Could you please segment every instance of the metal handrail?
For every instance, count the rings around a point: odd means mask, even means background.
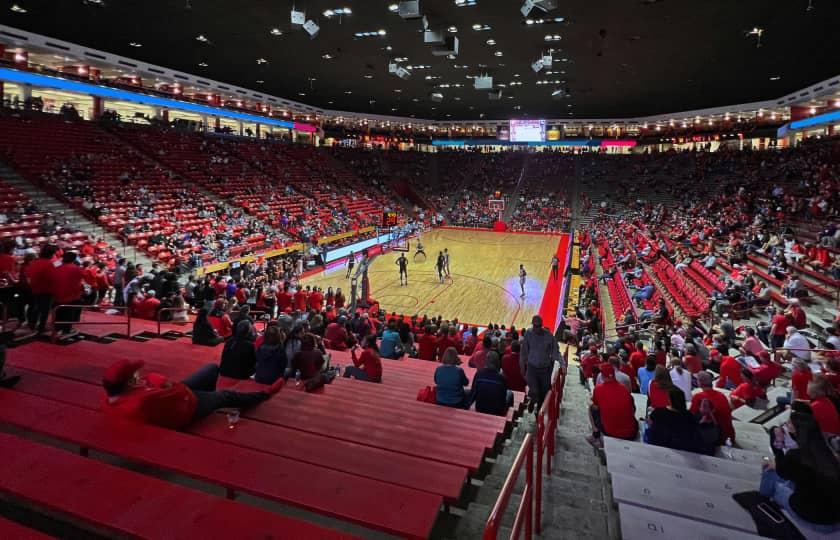
[[[189,307],[178,308],[174,307],[169,307],[167,308],[160,308],[157,312],[157,334],[159,337],[162,333],[161,330],[161,326],[162,322],[170,322],[174,324],[180,323],[185,324],[189,324],[189,320],[185,321],[162,321],[161,317],[162,313],[169,312],[173,313],[180,312],[185,312],[189,315]]]
[[[112,306],[107,309],[123,310],[126,316],[126,320],[110,321],[60,321],[56,320],[56,314],[58,309],[63,308],[71,308],[90,311],[99,310],[99,306],[75,304],[61,304],[51,307],[52,329],[50,339],[52,342],[56,342],[58,333],[56,326],[58,324],[66,324],[75,326],[82,325],[126,325],[126,336],[131,338],[131,316],[130,309],[126,306]]]
[[[521,447],[515,458],[498,498],[487,520],[483,535],[483,540],[496,540],[503,516],[524,463],[526,477],[525,488],[515,517],[510,539],[514,540],[518,538],[524,522],[525,532],[524,536],[525,540],[532,540],[533,500],[533,464],[534,444],[533,435],[529,433],[525,436]]]

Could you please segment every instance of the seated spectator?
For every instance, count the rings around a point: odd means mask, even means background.
[[[692,396],[690,411],[695,415],[701,412],[701,405],[706,400],[711,408],[711,412],[715,419],[720,430],[720,437],[719,444],[723,444],[726,439],[730,439],[734,444],[735,438],[735,432],[732,420],[731,409],[728,399],[724,394],[714,389],[712,383],[712,376],[709,372],[701,371],[697,377],[700,391]]]
[[[134,301],[131,307],[133,316],[143,319],[150,320],[157,320],[157,310],[159,309],[161,302],[156,296],[156,291],[152,290],[148,290],[142,297],[139,295],[133,299]]]
[[[730,396],[730,404],[732,411],[744,405],[752,407],[755,405],[755,401],[760,398],[766,397],[764,390],[756,383],[753,374],[748,371],[744,371],[742,375],[742,382],[731,391]]]
[[[317,349],[315,336],[309,333],[305,333],[301,332],[300,342],[300,348],[294,354],[291,360],[291,364],[286,372],[288,378],[300,372],[300,379],[299,383],[303,384],[312,379],[321,375],[326,363],[323,353]],[[286,353],[288,359],[288,339],[285,347]]]
[[[653,379],[657,365],[654,355],[648,355],[644,367],[638,368],[637,375],[639,383],[640,391],[643,395],[648,395],[649,384]]]
[[[434,375],[434,380],[436,387],[437,403],[448,407],[461,408],[469,408],[469,398],[465,389],[469,382],[462,368],[460,367],[461,361],[455,348],[451,347],[444,351],[441,361],[441,365],[436,368]]]
[[[479,369],[483,368],[484,366],[487,354],[491,351],[493,345],[491,336],[489,331],[486,332],[481,344],[473,353],[470,358],[468,364],[471,367]]]
[[[348,333],[345,327],[346,319],[344,316],[339,316],[337,320],[327,325],[324,335],[323,343],[326,348],[341,351],[347,350]]]
[[[657,408],[650,414],[645,438],[648,443],[677,450],[707,454],[713,452],[703,438],[698,421],[686,408],[685,396],[679,388],[674,386],[669,389],[667,393],[669,400],[668,406]]]
[[[254,374],[256,359],[254,344],[254,334],[253,327],[249,320],[243,319],[238,323],[234,335],[225,343],[219,368],[220,375],[236,379],[247,379]]]
[[[520,360],[519,355],[521,347],[519,341],[512,341],[509,352],[503,355],[502,360],[502,371],[507,379],[509,390],[523,392],[526,390],[526,381],[524,375],[520,370]]]
[[[208,316],[208,320],[219,335],[226,339],[233,334],[233,323],[229,313],[230,309],[227,301],[223,299],[216,300],[213,308]]]
[[[678,357],[674,356],[671,359],[671,363],[670,376],[673,384],[683,392],[686,402],[690,401],[692,394],[692,376],[690,372],[683,367],[682,363]]]
[[[795,357],[809,363],[811,359],[811,346],[807,339],[801,334],[795,326],[788,326],[786,329],[786,338],[783,344],[784,353],[785,357],[789,359]]]
[[[403,354],[400,337],[397,328],[397,321],[394,319],[390,319],[388,324],[382,335],[382,338],[379,346],[380,350],[380,354],[383,358],[396,359],[402,356]]]
[[[615,355],[610,355],[607,361],[613,368],[615,380],[622,384],[632,393],[634,389],[633,386],[634,381],[628,374],[621,370],[621,366],[619,357]],[[596,384],[600,384],[604,381],[603,376],[599,371]]]
[[[836,391],[827,378],[821,375],[817,375],[808,385],[808,394],[811,399],[810,406],[813,412],[814,417],[818,424],[822,433],[828,436],[840,436],[840,412],[838,412],[838,405],[840,405],[840,399]]]
[[[813,415],[795,409],[791,414],[790,419],[784,426],[774,428],[771,438],[775,461],[764,465],[761,478],[760,493],[772,499],[791,515],[798,527],[828,535],[840,531],[840,465],[827,444]]]
[[[668,407],[671,401],[669,393],[674,386],[669,372],[664,366],[656,365],[653,378],[649,385],[647,394],[649,406],[654,409]]]
[[[743,354],[757,358],[762,352],[765,352],[765,348],[761,342],[756,336],[755,328],[747,327],[745,330],[746,336],[740,349]]]
[[[192,343],[198,345],[203,345],[212,347],[224,342],[224,338],[219,335],[208,320],[208,310],[203,308],[199,310],[193,325],[192,334]]]
[[[363,351],[359,357],[355,356],[357,347],[351,349],[352,358],[354,365],[346,367],[343,375],[346,379],[351,377],[360,380],[378,383],[382,381],[382,366],[375,336],[368,336],[363,342]]]
[[[426,325],[418,341],[418,358],[424,360],[433,361],[436,359],[437,349],[437,339],[434,334],[430,325]]]
[[[149,372],[144,379],[138,373],[145,363],[141,360],[119,360],[108,367],[103,376],[103,384],[106,394],[102,409],[106,414],[137,422],[150,424],[173,429],[184,429],[194,422],[221,408],[245,408],[253,406],[267,399],[282,388],[282,380],[263,391],[243,393],[228,390],[216,391],[219,368],[211,364],[203,367],[182,382],[174,382],[159,374]]]
[[[288,366],[288,360],[285,353],[285,332],[275,323],[270,325],[266,328],[263,341],[256,350],[255,381],[262,384],[272,384],[277,380],[284,377],[286,371]]]
[[[685,354],[683,358],[683,362],[686,368],[695,377],[703,368],[701,357],[697,353],[696,347],[692,344],[686,345]]]
[[[594,433],[586,440],[595,447],[600,449],[603,445],[602,435],[628,440],[634,440],[638,433],[638,423],[635,417],[634,401],[630,393],[624,385],[616,381],[614,368],[609,364],[604,364],[601,369],[603,383],[596,385],[592,395],[592,404],[590,408],[590,422]]]
[[[471,385],[470,403],[475,403],[475,411],[504,417],[513,402],[513,393],[508,389],[507,380],[499,369],[500,360],[497,352],[491,351],[487,356],[484,368],[477,370]]]
[[[718,379],[715,385],[718,388],[733,389],[742,383],[742,373],[743,367],[735,358],[729,355],[722,356],[722,358],[719,370],[720,377]]]

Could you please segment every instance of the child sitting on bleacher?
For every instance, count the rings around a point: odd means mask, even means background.
[[[213,364],[206,365],[181,382],[175,382],[160,374],[148,373],[145,379],[140,377],[140,370],[145,363],[141,360],[119,360],[106,369],[102,383],[106,393],[102,406],[105,413],[128,420],[174,429],[181,429],[221,408],[247,408],[266,400],[282,388],[282,379],[263,391],[241,392],[226,390],[217,391],[216,386],[219,375],[219,367]]]

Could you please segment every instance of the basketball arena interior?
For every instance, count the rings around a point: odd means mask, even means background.
[[[840,1],[608,0],[158,0],[13,0],[0,7],[0,539],[477,539],[659,540],[840,539]]]

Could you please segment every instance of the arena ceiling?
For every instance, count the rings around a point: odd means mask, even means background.
[[[527,18],[519,12],[524,0],[420,0],[420,12],[427,16],[430,28],[459,39],[459,54],[454,57],[433,55],[433,46],[424,43],[421,19],[405,20],[389,6],[398,2],[369,0],[176,0],[15,0],[0,11],[0,23],[327,109],[443,120],[504,119],[515,117],[580,118],[626,118],[684,111],[772,99],[836,75],[840,66],[840,2],[833,0],[703,0],[559,0],[558,7],[547,12],[534,8]],[[289,21],[293,5],[321,28],[315,39]],[[491,99],[487,90],[474,90],[472,76],[492,75],[495,91],[501,90],[501,99]],[[530,64],[552,49],[553,64],[536,74]],[[395,60],[412,75],[405,80],[389,73],[388,62]],[[442,101],[432,101],[432,93],[441,93]]]

